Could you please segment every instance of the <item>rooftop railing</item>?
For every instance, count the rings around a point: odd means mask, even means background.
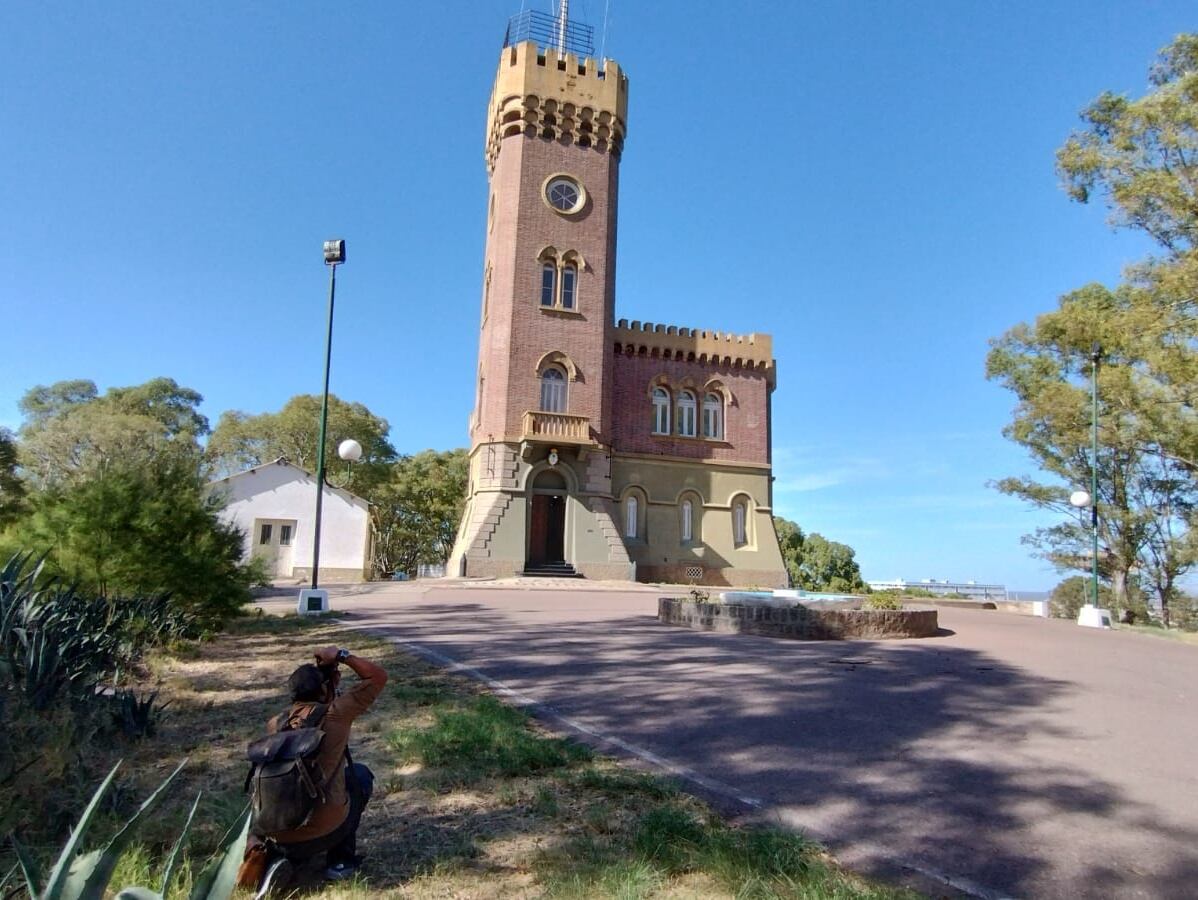
[[[567,21],[563,32],[561,21],[555,16],[529,10],[510,17],[504,39],[504,48],[528,41],[534,42],[541,48],[556,48],[564,52],[573,53],[580,57],[591,57],[594,53],[594,27],[574,21]]]

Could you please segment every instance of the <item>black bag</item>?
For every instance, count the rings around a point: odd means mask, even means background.
[[[246,780],[246,791],[250,794],[252,813],[251,832],[265,836],[302,827],[308,823],[318,803],[324,801],[328,779],[321,770],[316,759],[325,734],[319,726],[327,707],[318,703],[303,721],[302,727],[289,728],[285,723],[282,730],[251,742],[247,749],[247,757],[251,765]]]

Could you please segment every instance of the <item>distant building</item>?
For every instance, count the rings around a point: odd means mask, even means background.
[[[280,458],[272,462],[211,482],[207,487],[209,494],[219,494],[225,502],[221,517],[240,528],[245,536],[243,559],[261,558],[270,576],[276,578],[311,578],[316,479],[311,473]],[[368,502],[353,494],[326,484],[322,504],[320,582],[358,582],[368,579],[371,562],[371,532]]]
[[[903,591],[916,589],[939,595],[962,595],[971,599],[986,600],[1007,600],[1007,590],[1003,584],[981,584],[974,581],[956,582],[952,581],[927,579],[916,581],[909,581],[901,579],[886,581],[867,581],[867,585],[874,591],[897,590]]]

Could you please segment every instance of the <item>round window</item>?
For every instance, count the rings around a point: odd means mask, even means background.
[[[552,208],[562,213],[574,213],[581,209],[585,201],[585,194],[580,184],[572,178],[561,176],[554,176],[547,181],[545,187],[545,199]]]

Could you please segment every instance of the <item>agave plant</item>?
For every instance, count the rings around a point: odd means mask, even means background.
[[[155,690],[139,697],[133,689],[118,688],[113,691],[110,698],[112,705],[110,710],[114,723],[127,737],[136,738],[154,735],[163,710],[168,706],[170,702],[154,705],[159,693]]]
[[[122,600],[89,597],[55,579],[42,579],[43,561],[28,553],[13,556],[0,570],[0,683],[24,694],[35,709],[47,709],[66,688],[76,699],[94,697],[96,684],[119,667],[135,659],[149,646],[199,634],[199,617],[175,607],[168,596]]]
[[[129,847],[139,826],[164,797],[168,788],[186,763],[186,759],[143,803],[134,815],[104,848],[81,854],[84,837],[112,783],[120,766],[119,761],[97,790],[60,853],[52,870],[44,880],[33,859],[15,837],[11,837],[30,900],[102,900],[111,889],[110,883],[121,855]],[[243,857],[249,824],[248,807],[224,837],[215,855],[193,883],[190,900],[227,900],[235,886],[237,871]],[[123,888],[116,894],[117,900],[164,900],[178,870],[182,849],[200,801],[198,795],[182,830],[169,855],[159,890],[136,886]]]

